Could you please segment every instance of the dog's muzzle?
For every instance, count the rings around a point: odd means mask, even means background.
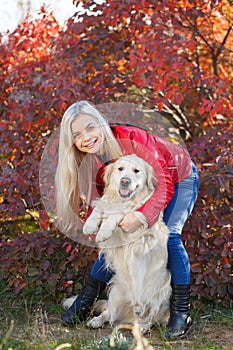
[[[130,196],[132,192],[129,187],[131,183],[131,180],[129,178],[125,177],[124,177],[120,179],[120,186],[119,193],[121,197],[126,198],[130,197]]]

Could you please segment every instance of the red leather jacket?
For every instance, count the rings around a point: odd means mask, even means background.
[[[181,146],[168,141],[139,128],[132,126],[125,126],[111,125],[111,130],[118,141],[124,154],[135,154],[142,158],[154,168],[154,173],[158,182],[157,188],[152,196],[142,207],[137,210],[143,214],[147,220],[149,226],[153,225],[157,220],[159,213],[166,208],[174,193],[174,185],[186,178],[190,175],[192,166],[192,161],[186,149]],[[99,174],[98,182],[101,184],[104,167],[102,167],[102,170]]]

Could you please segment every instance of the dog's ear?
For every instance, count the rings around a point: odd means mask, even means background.
[[[105,185],[105,187],[108,187],[110,183],[110,180],[114,165],[114,163],[111,163],[107,165],[105,169],[104,177],[103,178]]]
[[[154,174],[154,172],[153,167],[148,164],[147,167],[147,185],[149,189],[149,190],[154,191],[156,189],[157,185],[157,180]]]

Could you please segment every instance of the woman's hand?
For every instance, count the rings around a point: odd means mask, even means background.
[[[119,224],[119,225],[124,231],[128,233],[136,231],[142,224],[142,223],[134,212],[130,212],[130,213],[125,214],[124,218],[122,220]]]

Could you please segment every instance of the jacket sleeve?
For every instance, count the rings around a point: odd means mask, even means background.
[[[149,227],[154,224],[157,220],[160,212],[164,210],[172,198],[174,193],[174,182],[170,173],[168,165],[168,162],[170,155],[167,149],[165,149],[163,144],[158,141],[150,134],[142,130],[138,129],[134,129],[130,134],[130,138],[133,150],[133,152],[150,164],[153,168],[157,183],[155,191],[151,198],[140,208],[136,210],[143,214],[147,220]]]

